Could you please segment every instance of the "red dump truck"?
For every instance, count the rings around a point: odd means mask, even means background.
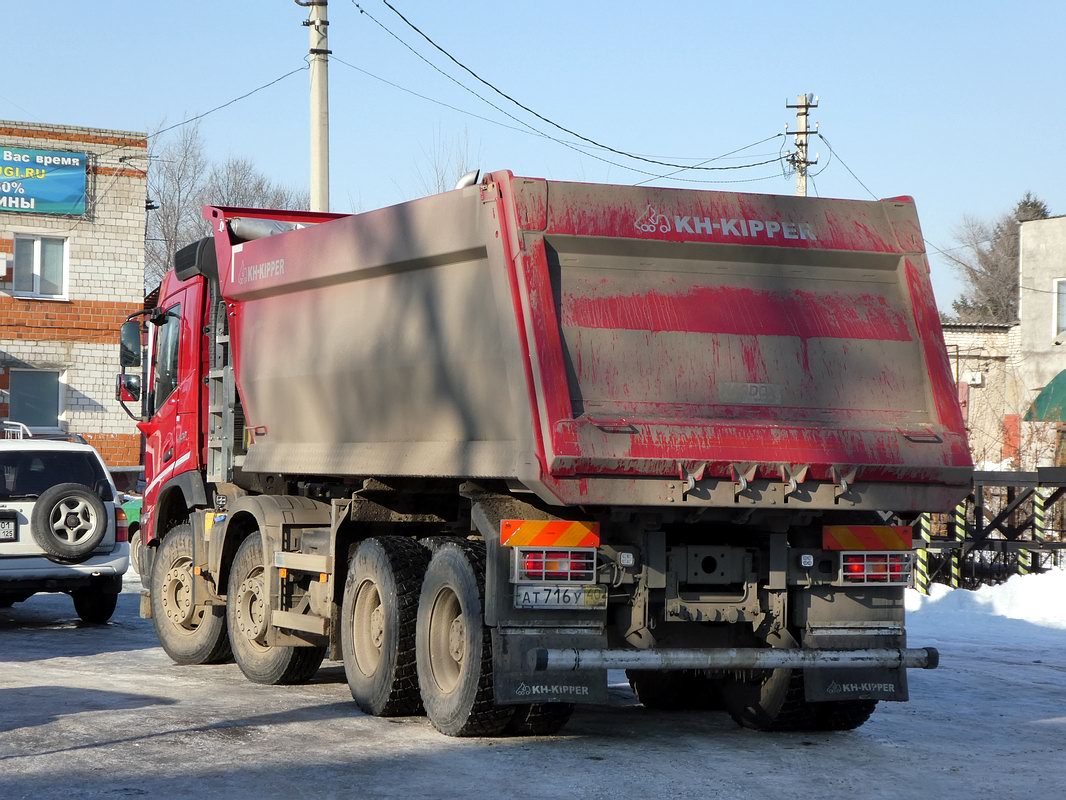
[[[152,618],[163,648],[178,664],[210,663],[233,657],[250,680],[266,683],[306,682],[325,658],[342,659],[354,699],[370,715],[422,714],[448,735],[545,734],[562,728],[576,703],[606,702],[608,669],[624,669],[641,703],[652,708],[725,708],[740,724],[764,730],[851,729],[866,721],[878,701],[907,699],[906,669],[936,667],[935,649],[907,647],[902,594],[912,571],[911,514],[950,509],[967,493],[972,465],[936,309],[915,204],[906,196],[871,202],[569,183],[518,177],[502,170],[451,192],[356,215],[209,207],[203,211],[214,235],[178,252],[147,320],[124,325],[120,389],[135,396],[143,327],[148,333],[141,429],[146,439],[142,616]]]

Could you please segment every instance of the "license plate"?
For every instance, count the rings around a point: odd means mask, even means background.
[[[16,520],[8,519],[0,519],[0,541],[16,541],[18,537],[18,529]]]
[[[514,588],[514,607],[519,608],[542,608],[546,609],[561,608],[590,609],[604,609],[607,605],[607,595],[605,587],[597,585],[517,584]]]

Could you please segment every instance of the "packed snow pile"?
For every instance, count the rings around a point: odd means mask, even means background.
[[[942,584],[932,584],[929,595],[925,596],[910,588],[906,592],[906,609],[908,613],[932,612],[937,616],[956,613],[989,615],[1021,620],[1039,626],[1066,630],[1066,570],[1058,569],[1038,574],[1012,576],[1006,583],[993,586],[983,586],[975,591],[952,589]]]

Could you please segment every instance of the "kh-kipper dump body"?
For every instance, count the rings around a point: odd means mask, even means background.
[[[426,712],[445,733],[543,732],[561,727],[573,703],[605,700],[607,668],[625,668],[645,705],[723,705],[740,723],[760,728],[849,728],[862,723],[878,700],[906,700],[905,668],[936,665],[935,651],[906,647],[902,595],[911,570],[910,516],[950,508],[966,493],[972,466],[929,279],[920,226],[910,197],[868,202],[563,183],[496,173],[462,189],[354,216],[207,207],[214,235],[178,253],[150,319],[144,417],[147,486],[143,525],[149,587],[143,604],[171,657],[190,664],[233,655],[249,678],[267,683],[306,680],[328,651],[343,659],[355,701],[374,715]],[[137,361],[136,322],[124,330],[128,366]]]

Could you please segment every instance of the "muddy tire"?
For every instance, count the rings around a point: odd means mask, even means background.
[[[805,700],[803,670],[778,669],[754,672],[745,679],[732,679],[722,683],[722,696],[726,709],[739,725],[756,730],[781,732],[800,731],[843,731],[858,728],[868,720],[877,705],[876,700],[856,700],[810,703]]]
[[[506,729],[508,733],[521,736],[543,736],[556,734],[564,727],[569,720],[574,710],[574,705],[570,703],[543,703],[522,705],[514,707],[514,714]]]
[[[108,527],[108,516],[103,501],[92,491],[82,484],[64,483],[52,487],[42,492],[34,506],[31,518],[31,532],[35,541],[50,560],[66,563],[79,563],[88,559],[103,540]]]
[[[98,625],[107,623],[116,611],[118,594],[111,592],[106,592],[97,587],[88,587],[73,591],[71,595],[76,612],[81,620],[88,624]]]
[[[426,571],[419,600],[416,634],[416,662],[421,695],[427,716],[438,731],[451,736],[493,736],[503,732],[514,714],[514,707],[499,707],[494,701],[491,636],[483,620],[485,548],[481,542],[457,541],[441,544],[435,551]]]
[[[152,619],[157,635],[164,650],[172,660],[179,664],[201,664],[218,663],[228,660],[231,653],[227,635],[225,609],[220,606],[211,606],[198,610],[191,606],[192,582],[192,530],[189,524],[181,524],[169,530],[156,550],[150,575]]]
[[[374,716],[398,716],[422,713],[422,702],[419,690],[415,650],[415,640],[418,605],[422,582],[431,553],[415,539],[397,536],[367,539],[359,544],[349,566],[341,609],[341,645],[346,676],[353,698],[363,711]]]
[[[143,541],[140,529],[137,529],[130,534],[129,543],[130,560],[134,570],[140,577],[144,578],[142,570],[142,555]]]
[[[632,689],[643,706],[649,710],[664,711],[723,710],[723,706],[716,683],[703,672],[695,670],[665,671],[641,670],[627,670],[626,674]]]
[[[246,677],[256,683],[271,685],[286,685],[306,683],[316,674],[324,658],[326,650],[325,646],[283,646],[266,644],[266,637],[270,627],[270,606],[266,583],[267,579],[261,536],[254,532],[242,542],[237,551],[230,569],[227,594],[226,613],[230,642],[234,658]]]

